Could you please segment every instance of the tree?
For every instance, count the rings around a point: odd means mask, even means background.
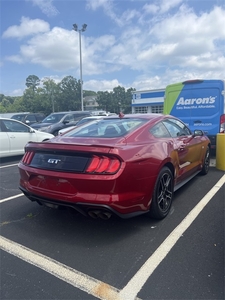
[[[74,78],[71,76],[65,76],[59,84],[60,92],[60,102],[58,102],[59,110],[63,110],[67,111],[72,110],[81,110],[81,89],[80,80],[78,81]]]
[[[107,91],[104,92],[100,91],[98,93],[97,91],[97,96],[96,100],[97,104],[98,102],[99,108],[100,109],[107,111],[114,112],[114,106],[112,100],[112,93],[111,93]]]
[[[4,97],[5,97],[4,94],[0,94],[0,101],[1,103]]]
[[[55,101],[59,92],[59,87],[53,80],[49,78],[45,78],[43,81],[43,87],[44,93],[47,97],[52,106],[52,112],[55,112]]]
[[[97,93],[93,91],[87,90],[83,90],[83,95],[84,97],[91,96],[95,96]]]
[[[125,99],[123,108],[123,112],[126,113],[131,113],[132,111],[131,107],[132,97],[132,92],[136,90],[137,89],[132,88],[128,88],[130,89],[127,89],[125,96]]]
[[[99,105],[99,108],[108,111],[118,113],[121,111],[125,113],[131,113],[131,104],[132,94],[131,92],[135,89],[131,88],[126,91],[124,87],[119,86],[114,88],[112,92],[107,92],[109,91],[104,92],[98,91],[96,100]]]
[[[35,75],[29,75],[26,79],[26,83],[25,85],[29,88],[31,88],[33,92],[38,88],[36,87],[40,85],[40,79]]]
[[[124,87],[118,86],[113,89],[113,96],[114,104],[118,113],[121,111],[123,111],[123,107],[125,106],[125,94],[126,92]]]

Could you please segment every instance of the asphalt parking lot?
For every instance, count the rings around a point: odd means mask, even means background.
[[[0,184],[1,234],[0,240],[1,250],[1,299],[113,299],[124,300],[137,299],[224,299],[224,221],[225,177],[224,172],[215,168],[215,160],[212,160],[209,174],[205,176],[197,176],[186,185],[175,193],[175,197],[170,214],[163,221],[156,221],[143,215],[132,219],[124,220],[113,218],[106,221],[100,219],[96,220],[86,218],[73,211],[52,209],[40,206],[29,201],[18,189],[19,177],[17,166],[20,157],[2,160],[0,166],[1,177]]]

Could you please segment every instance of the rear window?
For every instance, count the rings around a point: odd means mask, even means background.
[[[116,119],[112,118],[108,118],[106,119],[96,120],[82,125],[72,130],[65,134],[64,135],[64,136],[71,137],[90,137],[111,138],[116,137],[123,136],[133,131],[148,121],[147,119],[141,119],[135,118],[131,119],[131,118],[127,119],[125,118],[121,119],[117,118]]]
[[[12,119],[20,121],[22,121],[26,115],[22,114],[23,115],[14,115],[10,118]]]

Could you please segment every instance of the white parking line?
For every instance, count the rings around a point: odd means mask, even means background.
[[[135,298],[147,280],[157,267],[167,255],[172,248],[196,218],[221,187],[225,184],[225,175],[224,175],[205,196],[201,200],[190,212],[183,220],[171,233],[157,249],[133,277],[123,289],[120,293],[121,299],[127,299],[131,300]]]
[[[157,267],[167,255],[175,244],[188,228],[221,187],[225,184],[225,175],[224,175],[205,196],[201,200],[184,219],[171,233],[145,263],[121,291],[105,283],[95,279],[48,257],[41,254],[21,245],[0,236],[0,248],[5,251],[43,270],[77,288],[102,300],[131,300],[138,299],[137,296],[145,283]]]
[[[14,166],[18,166],[18,163],[9,165],[0,166],[0,169],[5,168],[11,167]]]
[[[18,195],[13,196],[0,200],[0,203],[6,202],[7,201],[12,200],[19,197],[24,196],[24,194],[22,193],[20,194],[16,194]]]
[[[45,271],[75,287],[79,289],[100,299],[117,299],[118,290],[100,281],[82,273],[71,268],[61,263],[43,255],[28,248],[18,244],[5,238],[0,236],[0,247],[7,252]]]

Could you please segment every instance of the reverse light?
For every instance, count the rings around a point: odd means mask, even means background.
[[[119,170],[120,166],[121,163],[120,163],[119,159],[115,158],[111,158],[106,156],[99,156],[95,155],[92,159],[90,164],[86,170],[86,173],[99,174],[113,174],[117,172]]]

